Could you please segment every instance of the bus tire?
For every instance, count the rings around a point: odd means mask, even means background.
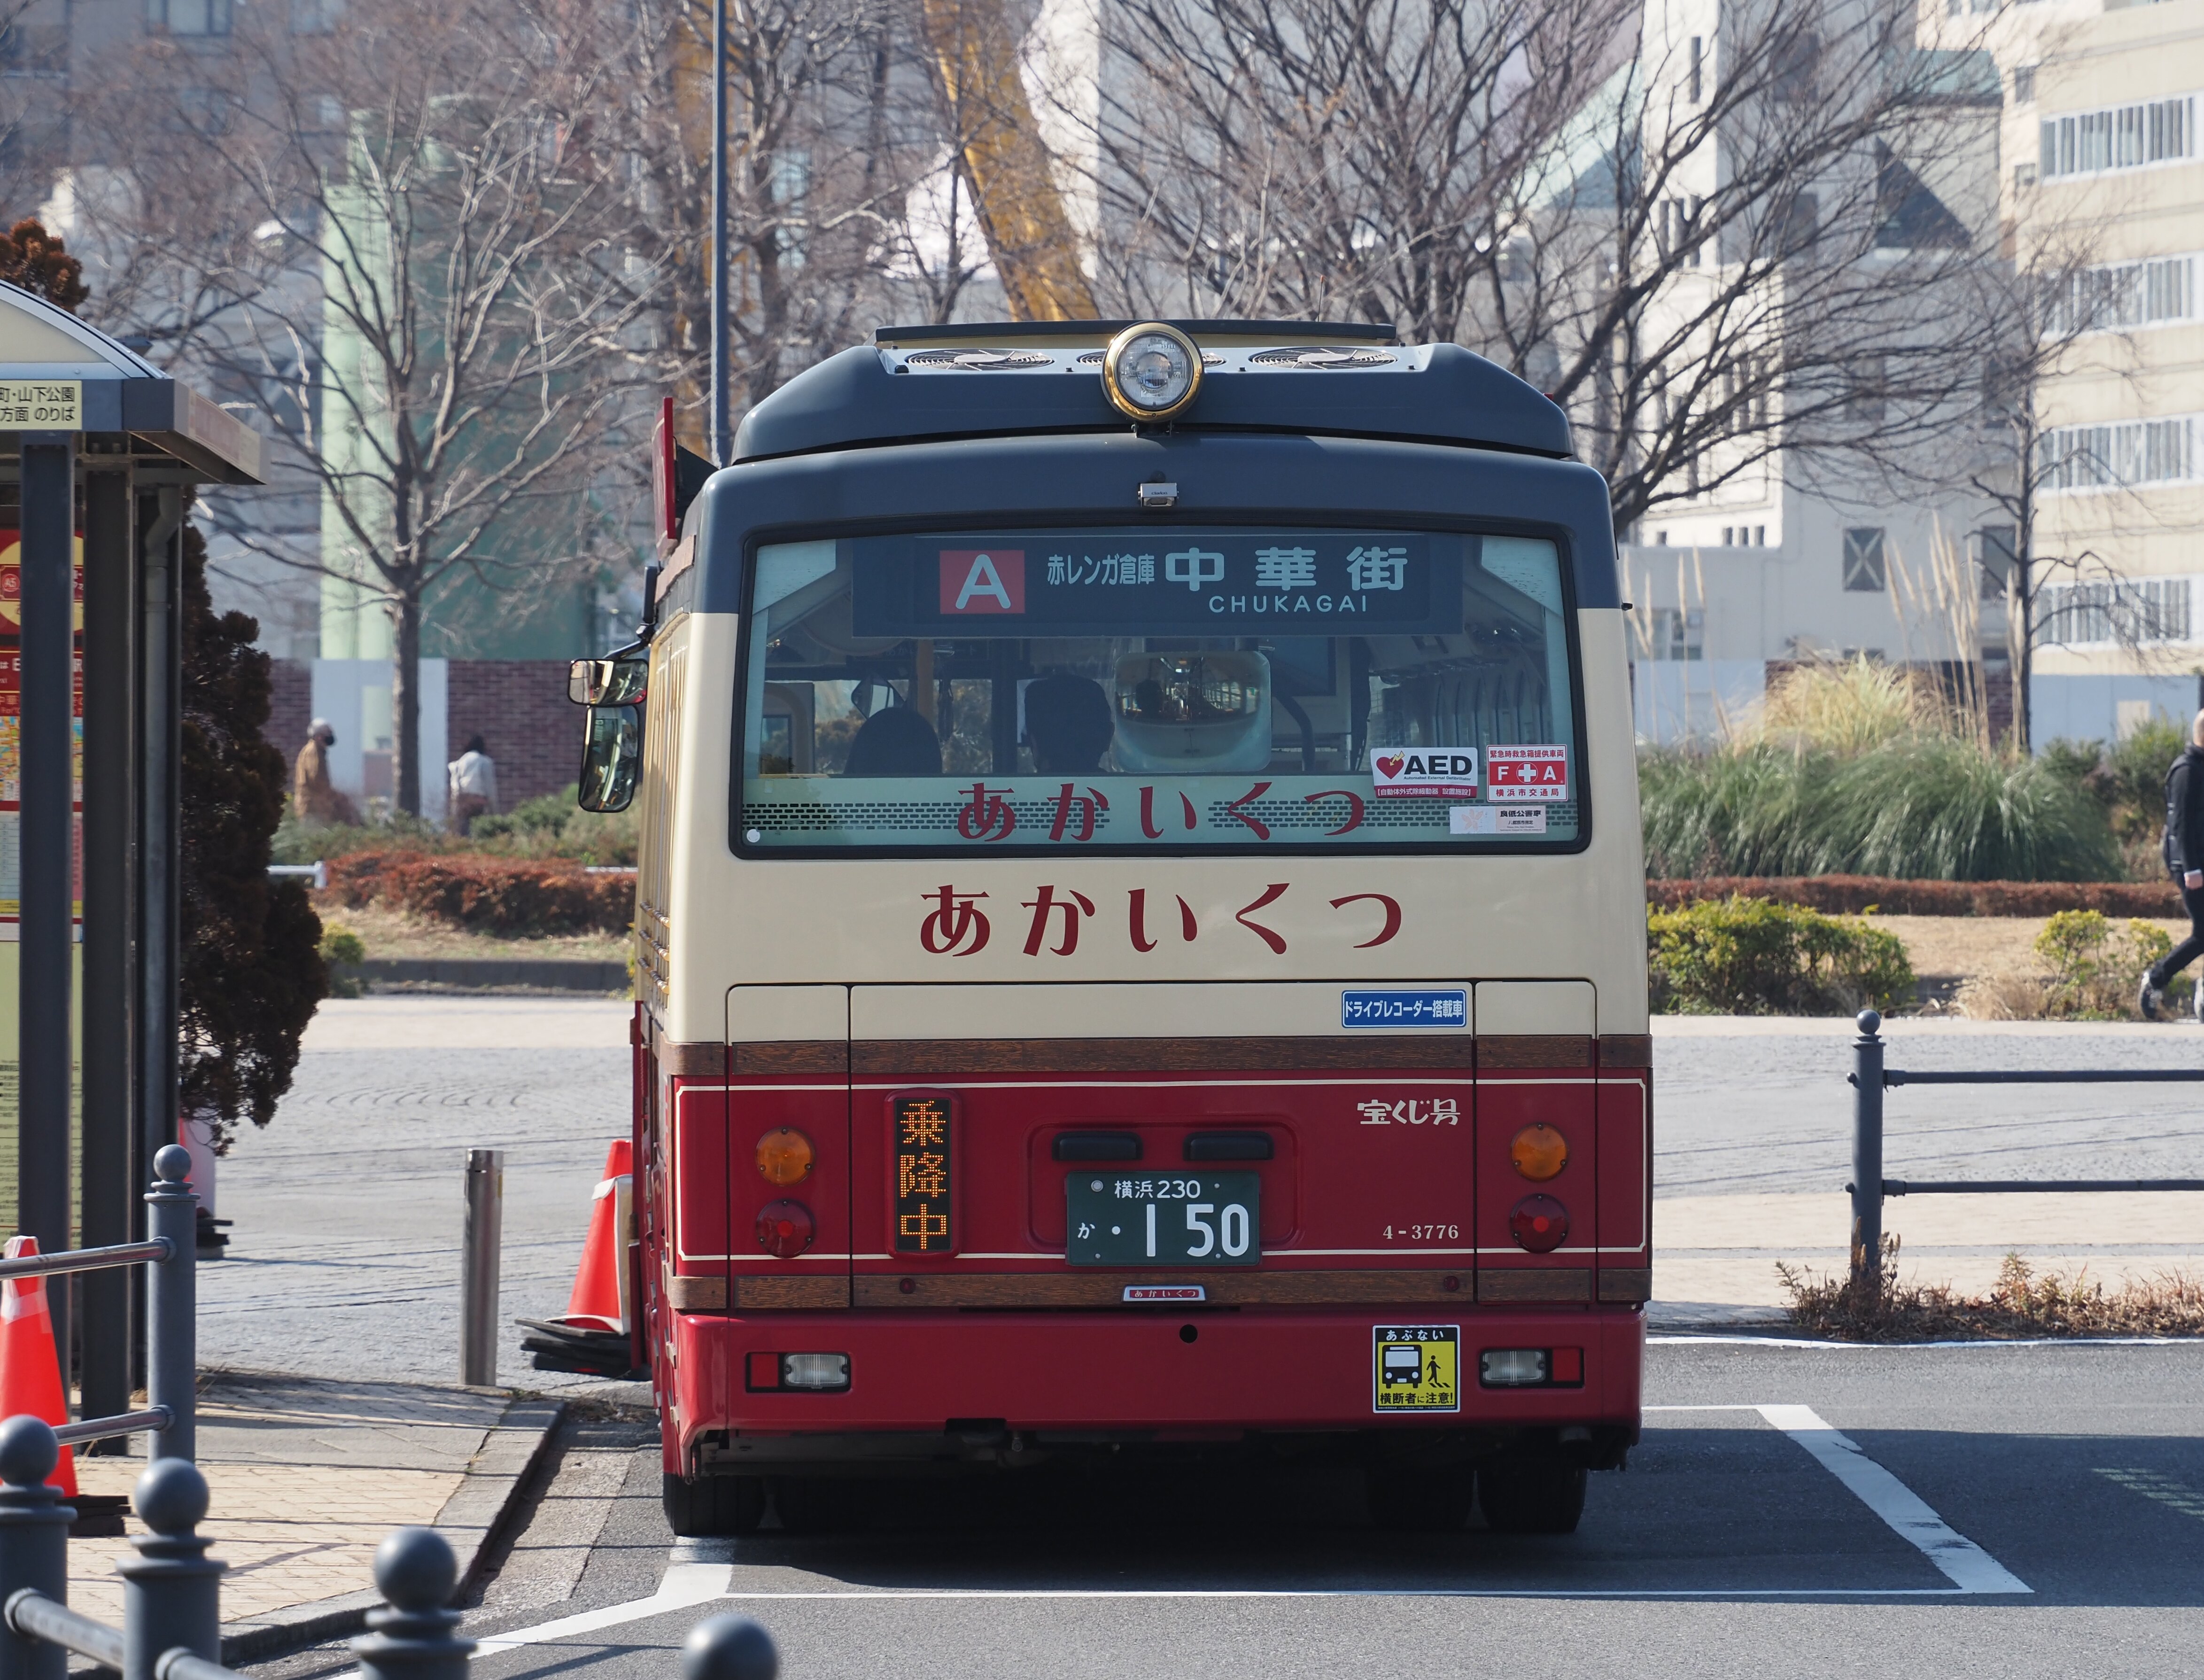
[[[1421,1534],[1454,1533],[1465,1529],[1474,1501],[1474,1471],[1470,1466],[1448,1466],[1435,1469],[1392,1466],[1372,1466],[1366,1471],[1366,1490],[1370,1517],[1376,1526],[1390,1531]]]
[[[1573,1533],[1579,1523],[1585,1497],[1588,1473],[1584,1467],[1553,1454],[1508,1452],[1488,1461],[1478,1470],[1478,1497],[1490,1528],[1501,1533],[1561,1535]]]
[[[663,1475],[663,1505],[668,1525],[678,1538],[715,1538],[752,1533],[757,1529],[763,1511],[764,1488],[761,1478],[745,1475],[705,1475],[691,1482],[671,1473]]]

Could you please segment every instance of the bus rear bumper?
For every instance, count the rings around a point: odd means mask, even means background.
[[[672,1370],[661,1369],[667,1469],[672,1474],[988,1462],[1014,1466],[1080,1448],[1152,1446],[1181,1451],[1283,1436],[1348,1436],[1354,1452],[1444,1436],[1453,1450],[1481,1451],[1523,1440],[1551,1443],[1592,1463],[1613,1463],[1638,1436],[1645,1317],[1638,1308],[1476,1309],[1448,1314],[1339,1309],[1167,1314],[780,1312],[761,1316],[672,1314]],[[1459,1380],[1453,1409],[1380,1407],[1379,1327],[1459,1330]],[[835,1352],[849,1358],[849,1388],[840,1392],[755,1390],[752,1355]],[[1485,1352],[1547,1350],[1564,1374],[1580,1358],[1581,1380],[1520,1387],[1488,1387],[1478,1380]]]

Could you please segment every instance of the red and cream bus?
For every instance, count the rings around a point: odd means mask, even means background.
[[[1643,881],[1623,618],[1605,490],[1543,395],[1466,351],[1342,325],[1226,322],[968,326],[888,330],[798,377],[747,416],[736,455],[685,507],[639,647],[576,669],[590,714],[584,802],[640,806],[635,1125],[637,1334],[662,1416],[667,1511],[680,1535],[824,1519],[849,1478],[1028,1466],[1099,1451],[1326,1456],[1361,1465],[1381,1523],[1565,1532],[1579,1520],[1588,1469],[1616,1465],[1638,1433],[1651,1151]]]

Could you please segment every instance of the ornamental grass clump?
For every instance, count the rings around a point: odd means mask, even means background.
[[[1931,686],[1912,674],[1863,661],[1792,671],[1773,689],[1758,717],[1713,752],[1650,751],[1640,761],[1642,824],[1649,873],[1656,878],[1867,875],[1910,879],[2099,881],[2124,871],[2104,804],[2065,767],[1988,748],[1940,703]]]
[[[1901,941],[1858,918],[1832,917],[1802,907],[1733,895],[1727,899],[1648,911],[1649,973],[1653,1008],[1658,1012],[1695,1013],[1840,1015],[1872,1006],[1887,1012],[1912,1000],[1916,981]]]

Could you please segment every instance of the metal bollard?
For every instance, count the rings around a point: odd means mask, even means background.
[[[1882,1018],[1872,1009],[1861,1012],[1856,1018],[1860,1035],[1854,1043],[1855,1119],[1851,1190],[1852,1211],[1851,1275],[1855,1282],[1880,1273],[1883,1172],[1884,1042],[1878,1036]]]
[[[190,1155],[181,1145],[169,1144],[158,1150],[154,1158],[155,1183],[144,1198],[149,1207],[148,1235],[171,1243],[170,1258],[150,1264],[148,1390],[150,1404],[169,1409],[172,1422],[149,1436],[148,1456],[155,1459],[195,1457],[195,1281],[197,1195],[189,1187]]]
[[[210,1543],[195,1532],[210,1505],[207,1482],[194,1463],[182,1457],[163,1457],[140,1475],[133,1493],[133,1506],[151,1533],[130,1538],[138,1555],[116,1564],[124,1580],[124,1660],[121,1680],[156,1680],[163,1654],[180,1649],[212,1663],[220,1656],[219,1578],[227,1566],[206,1555]]]
[[[59,1460],[59,1444],[51,1428],[35,1416],[22,1414],[0,1423],[0,1600],[8,1600],[27,1588],[57,1602],[65,1600],[67,1588],[67,1531],[76,1513],[46,1481]],[[0,1627],[0,1680],[66,1680],[68,1653],[63,1647],[26,1636],[9,1626]]]
[[[768,1631],[754,1619],[738,1614],[723,1612],[696,1624],[684,1644],[682,1663],[684,1680],[777,1680],[778,1653]]]
[[[466,1155],[465,1211],[463,1246],[461,1380],[465,1386],[495,1386],[499,1336],[500,1263],[501,1242],[502,1150],[471,1148]]]
[[[368,1613],[369,1634],[349,1642],[364,1680],[465,1680],[475,1642],[453,1634],[460,1612],[446,1608],[458,1582],[457,1562],[447,1542],[432,1529],[414,1527],[394,1529],[378,1546],[373,1564],[376,1583],[389,1606]]]

